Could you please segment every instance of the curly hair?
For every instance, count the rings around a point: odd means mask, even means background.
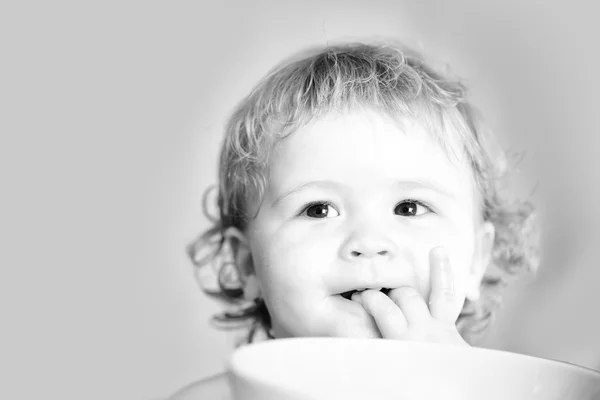
[[[217,279],[211,288],[201,282],[206,293],[225,301],[232,309],[214,317],[213,322],[224,328],[242,325],[250,327],[244,343],[252,342],[259,331],[271,338],[269,313],[262,299],[249,300],[243,299],[244,266],[235,265],[230,256],[236,252],[238,244],[225,239],[224,232],[230,226],[244,231],[253,215],[248,206],[251,199],[261,199],[268,182],[268,157],[274,145],[314,119],[332,112],[347,112],[363,107],[377,110],[393,117],[411,117],[423,122],[434,137],[447,151],[452,151],[449,144],[458,142],[469,159],[476,187],[480,196],[481,219],[494,223],[496,231],[491,260],[482,281],[480,299],[474,303],[467,300],[456,324],[465,339],[471,342],[489,326],[501,300],[501,293],[511,277],[524,272],[535,271],[538,263],[538,251],[535,207],[530,201],[510,199],[504,191],[503,179],[509,169],[506,155],[495,143],[490,132],[484,127],[476,110],[467,100],[465,86],[458,80],[443,75],[427,65],[418,54],[398,44],[347,43],[310,50],[284,62],[268,73],[236,107],[228,122],[220,156],[217,215],[211,218],[212,226],[188,246],[188,253],[199,270],[210,265]]]

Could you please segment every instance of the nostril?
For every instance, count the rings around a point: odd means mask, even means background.
[[[355,251],[352,251],[351,254],[353,257],[357,257],[363,255],[363,253]],[[385,256],[389,253],[388,252],[387,250],[385,250],[377,252],[378,255]]]

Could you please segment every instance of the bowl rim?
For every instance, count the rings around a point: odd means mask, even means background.
[[[272,348],[279,347],[283,348],[292,346],[296,343],[319,343],[335,342],[336,345],[345,342],[347,346],[356,343],[363,344],[369,342],[376,341],[376,346],[389,346],[418,348],[422,348],[428,351],[435,347],[452,352],[469,352],[499,356],[504,358],[529,360],[529,362],[535,362],[539,364],[553,365],[573,371],[578,371],[583,374],[596,379],[600,382],[600,371],[583,366],[560,360],[545,358],[503,350],[478,347],[465,347],[447,344],[410,341],[400,341],[377,338],[356,338],[334,337],[294,337],[286,338],[272,339],[254,343],[245,344],[237,348],[227,359],[225,366],[227,373],[239,376],[245,378],[252,377],[252,379],[256,379],[256,374],[252,373],[252,369],[244,368],[240,364],[246,359],[248,355],[257,352],[261,353],[263,348],[267,347]]]

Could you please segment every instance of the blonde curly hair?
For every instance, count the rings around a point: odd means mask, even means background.
[[[427,65],[418,54],[397,44],[346,43],[310,50],[284,62],[269,73],[235,109],[228,122],[221,152],[217,203],[218,215],[210,217],[213,225],[188,246],[188,253],[200,272],[211,272],[202,276],[200,283],[207,294],[225,301],[231,309],[214,317],[213,322],[224,328],[249,327],[248,334],[238,345],[252,342],[260,331],[271,339],[269,313],[262,299],[244,299],[244,289],[248,266],[235,265],[234,259],[240,245],[234,240],[227,240],[223,234],[228,227],[235,227],[243,231],[253,216],[248,207],[249,199],[261,199],[268,182],[268,156],[276,143],[316,118],[331,112],[351,111],[361,107],[375,109],[392,116],[410,116],[424,122],[440,144],[449,149],[449,135],[455,134],[469,158],[476,186],[481,196],[481,218],[494,224],[496,233],[491,260],[481,283],[481,296],[477,302],[467,301],[457,321],[457,326],[462,336],[471,343],[488,328],[500,303],[502,290],[512,276],[537,269],[538,260],[538,239],[534,205],[530,202],[512,199],[503,192],[503,181],[508,169],[507,157],[495,144],[489,131],[484,128],[476,111],[466,98],[466,89],[460,81],[448,78]],[[208,197],[208,191],[205,197],[205,211]]]

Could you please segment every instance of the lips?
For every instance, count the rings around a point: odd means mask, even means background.
[[[355,292],[361,292],[368,289],[355,289],[357,290],[352,290],[341,293],[340,294],[342,297],[348,300],[350,300],[352,296]],[[385,294],[388,295],[391,289],[387,288],[383,288],[378,291],[380,291]]]

